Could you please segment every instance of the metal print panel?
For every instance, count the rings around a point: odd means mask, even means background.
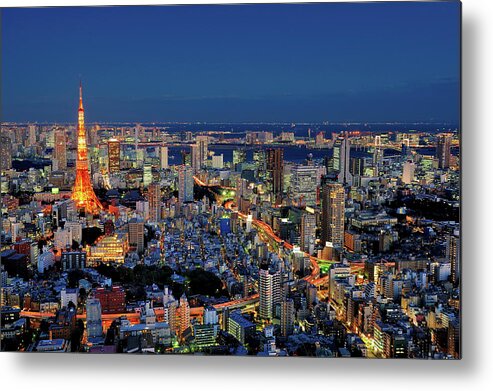
[[[455,1],[417,2],[30,8],[2,8],[1,239],[1,351],[229,355],[267,356],[271,357],[461,359],[460,274],[460,32],[461,4]]]

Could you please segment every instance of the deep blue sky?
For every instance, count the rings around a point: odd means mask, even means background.
[[[75,121],[79,74],[84,82],[86,117],[88,121],[219,121],[224,122],[301,121],[443,121],[457,123],[459,118],[459,33],[460,3],[380,3],[182,6],[2,9],[2,105],[4,121]]]

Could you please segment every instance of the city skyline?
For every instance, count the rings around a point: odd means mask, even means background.
[[[395,122],[459,122],[459,40],[449,39],[459,35],[460,3],[451,2],[407,3],[364,4],[299,4],[219,6],[85,7],[4,9],[2,13],[3,57],[2,80],[3,121],[16,122],[73,122],[73,101],[72,86],[82,77],[86,86],[90,115],[87,122],[158,122],[162,121],[243,122]]]
[[[225,355],[233,356],[347,358],[351,357],[456,360],[462,358],[461,322],[462,296],[461,188],[462,151],[460,126],[431,123],[340,124],[328,123],[203,123],[86,122],[86,114],[96,117],[109,108],[97,98],[106,82],[115,84],[115,77],[99,79],[106,66],[102,57],[95,58],[90,48],[107,39],[105,33],[96,29],[91,39],[70,46],[94,62],[93,89],[71,89],[72,116],[77,113],[76,123],[2,122],[0,132],[0,187],[2,223],[0,227],[0,351]],[[189,85],[188,94],[205,86],[212,96],[220,89],[241,88],[243,99],[259,87],[244,78],[236,84],[224,79],[219,86],[209,79],[198,85],[182,75],[173,87]],[[296,113],[307,112],[299,99],[303,90],[313,95],[319,76],[308,63],[298,63],[312,78],[297,78]],[[210,27],[214,30],[226,23],[235,28],[235,11],[250,23],[252,7],[213,8],[221,22]],[[133,77],[110,88],[112,102],[125,102],[127,90],[149,75],[136,66]],[[278,83],[291,68],[282,69],[276,82],[263,66],[252,69],[265,91],[279,91]],[[380,84],[374,69],[384,67],[366,59],[368,82],[361,91]],[[449,78],[446,67],[430,62],[421,76],[434,80],[432,68],[443,78]],[[296,5],[297,16],[313,28],[313,7]],[[373,11],[348,3],[353,21],[371,17]],[[108,65],[124,53],[127,42],[116,48],[106,48]],[[434,89],[429,110],[437,115],[443,102],[439,91]],[[274,95],[262,112],[271,114],[272,106],[285,111],[284,100]],[[420,66],[416,63],[388,75],[394,82]],[[384,105],[378,109],[395,116],[394,106],[416,111],[397,98],[393,106]],[[141,113],[138,106],[116,108],[120,117]],[[307,51],[316,50],[316,43],[303,34],[299,42]],[[377,100],[351,109],[357,111],[374,110],[383,102]],[[22,97],[22,112],[32,114],[30,97]],[[59,72],[62,89],[72,86],[71,77]],[[132,102],[138,102],[150,86],[135,89]],[[261,120],[262,114],[245,105],[237,108]],[[392,4],[379,13],[383,23],[395,9]],[[250,38],[238,43],[244,53],[252,49]],[[199,69],[188,68],[196,80],[209,73]],[[86,23],[87,9],[79,8],[77,22]],[[179,100],[192,113],[199,113],[189,99]],[[288,13],[282,4],[277,15],[286,25]],[[212,48],[188,43],[189,53]],[[59,25],[50,25],[54,32],[71,20],[66,13]],[[136,34],[140,49],[154,45]],[[347,33],[364,46],[366,35]],[[19,75],[31,65],[17,59]],[[414,17],[417,25],[426,24],[428,14]],[[413,43],[407,43],[397,56],[413,51]],[[242,63],[241,57],[222,63],[222,67]],[[460,109],[451,103],[446,109],[460,117]],[[189,8],[169,8],[166,12],[192,12]],[[36,87],[51,80],[38,74]],[[289,45],[273,49],[276,59]],[[50,63],[46,69],[55,74],[59,65]],[[228,107],[222,107],[223,117],[234,114]],[[49,116],[61,109],[53,101]],[[108,10],[90,9],[102,18]],[[352,69],[345,75],[365,77]],[[457,47],[457,42],[450,36],[449,47]],[[58,41],[69,42],[69,32]],[[222,55],[233,55],[236,50],[225,50]],[[179,116],[179,107],[167,108]],[[234,41],[239,35],[223,36]],[[348,54],[347,46],[337,54]],[[130,72],[122,65],[119,72]]]

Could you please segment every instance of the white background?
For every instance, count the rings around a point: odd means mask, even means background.
[[[490,227],[492,222],[491,203],[493,172],[492,80],[493,68],[493,11],[493,0],[463,0],[463,7],[463,217],[463,361],[423,361],[319,359],[295,358],[285,359],[218,357],[148,356],[120,355],[105,356],[101,355],[0,353],[0,389],[11,390],[59,388],[64,390],[133,389],[233,390],[252,389],[304,389],[331,390],[336,389],[385,390],[460,390],[491,389],[493,376],[492,310],[490,291],[493,258],[490,253],[492,238]],[[106,0],[79,1],[47,0],[43,1],[3,0],[2,6],[138,4],[136,0]],[[142,4],[202,3],[201,1],[145,0]],[[215,1],[215,3],[232,3],[239,1],[230,1]]]

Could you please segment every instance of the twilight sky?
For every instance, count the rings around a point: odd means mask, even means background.
[[[84,103],[87,121],[156,121],[259,122],[292,121],[296,122],[343,121],[379,122],[392,121],[408,122],[421,121],[458,123],[459,119],[460,47],[460,2],[363,3],[178,6],[29,8],[2,9],[2,121],[76,122],[79,75],[84,83]]]

